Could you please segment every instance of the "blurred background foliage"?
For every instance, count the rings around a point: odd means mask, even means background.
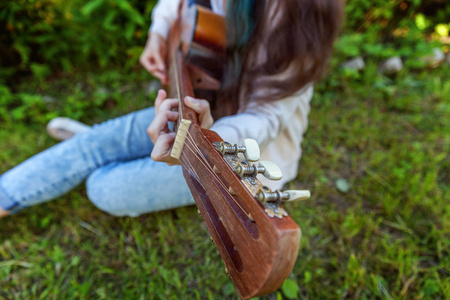
[[[5,84],[30,73],[37,78],[42,78],[61,71],[68,72],[76,68],[106,68],[119,65],[124,68],[134,68],[145,42],[150,21],[150,13],[157,1],[119,0],[16,0],[0,2],[0,35],[1,79]],[[361,55],[382,58],[397,55],[408,58],[411,63],[415,62],[417,57],[429,53],[436,43],[430,43],[430,39],[448,36],[449,27],[450,3],[444,0],[348,0],[346,6],[346,22],[344,34],[337,44],[337,58],[341,59]]]
[[[94,71],[102,71],[113,70],[122,74],[143,71],[137,63],[146,41],[148,28],[151,22],[151,13],[156,1],[120,0],[17,0],[0,2],[0,105],[0,118],[6,120],[39,119],[42,123],[57,115],[58,109],[49,100],[36,95],[36,90],[51,79]],[[449,28],[450,2],[443,0],[348,0],[346,6],[346,23],[341,37],[336,44],[335,55],[332,62],[334,67],[352,57],[361,56],[375,63],[392,56],[401,56],[406,67],[411,69],[424,67],[425,63],[420,58],[430,54],[435,47],[441,47],[445,52],[449,49],[440,42],[449,42]],[[87,107],[79,107],[80,103],[75,103],[75,112],[67,116],[77,119]],[[102,106],[109,96],[102,95],[92,106]],[[359,77],[358,72],[346,71],[345,75],[355,78]],[[24,85],[30,85],[35,88],[24,88]],[[32,91],[32,95],[27,95],[26,90]],[[67,115],[68,111],[58,111]],[[80,93],[87,90],[83,88]]]
[[[104,68],[114,65],[121,65],[128,67],[136,65],[138,57],[146,39],[148,27],[150,23],[150,13],[156,1],[98,0],[87,1],[83,0],[20,0],[16,1],[2,1],[0,5],[0,17],[1,39],[0,49],[2,73],[2,79],[20,76],[31,72],[37,78],[45,77],[55,72],[73,70],[74,66],[78,68]]]

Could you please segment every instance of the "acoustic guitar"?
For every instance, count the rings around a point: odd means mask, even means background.
[[[245,299],[271,293],[280,287],[292,270],[298,254],[301,232],[299,227],[281,206],[282,202],[309,198],[309,191],[272,191],[257,179],[257,174],[262,174],[268,178],[276,180],[281,178],[281,172],[277,166],[270,162],[259,162],[259,148],[255,140],[246,139],[243,145],[232,145],[223,140],[215,131],[200,128],[197,114],[182,102],[186,95],[195,97],[193,88],[214,89],[219,86],[220,71],[216,68],[221,65],[225,44],[225,23],[223,18],[204,8],[194,6],[190,8],[184,19],[179,17],[170,31],[168,63],[169,69],[169,97],[181,99],[179,103],[179,119],[175,127],[177,134],[171,155],[179,160],[182,166],[184,176],[195,200],[197,207],[226,266],[226,271],[234,283],[241,297]]]

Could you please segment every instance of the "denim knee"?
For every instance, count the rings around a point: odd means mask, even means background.
[[[133,211],[132,207],[128,207],[123,204],[127,201],[121,195],[123,194],[121,193],[114,192],[114,189],[119,189],[121,187],[113,185],[107,176],[102,176],[102,174],[91,174],[86,181],[86,186],[87,196],[90,201],[99,209],[111,215],[120,217],[123,216],[136,217],[141,214]]]
[[[140,159],[122,162],[113,162],[99,168],[89,175],[86,184],[88,197],[98,208],[110,214],[117,216],[138,216],[142,214],[175,208],[188,205],[195,203],[182,174],[181,166],[168,166],[167,164],[153,161],[150,157],[145,157]]]

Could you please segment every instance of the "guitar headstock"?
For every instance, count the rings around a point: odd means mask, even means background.
[[[259,160],[260,156],[260,150],[256,141],[252,139],[245,139],[243,146],[233,145],[224,141],[213,143],[215,149],[223,155],[223,158],[232,171],[239,175],[243,184],[256,200],[258,199],[269,217],[275,217],[280,218],[288,216],[287,212],[279,205],[283,202],[302,200],[307,200],[310,196],[310,192],[306,190],[291,190],[283,192],[279,190],[273,191],[268,187],[263,185],[257,178],[258,174],[261,174],[269,180],[280,180],[282,177],[282,173],[279,167],[270,161],[260,161],[257,165],[250,162],[255,162]]]
[[[215,132],[192,125],[187,130],[185,142],[182,148],[180,157],[183,167],[183,173],[194,197],[200,213],[206,224],[213,240],[220,253],[229,274],[241,296],[245,299],[269,293],[279,288],[290,273],[297,257],[301,234],[300,229],[280,205],[284,201],[293,199],[295,193],[277,191],[273,192],[256,178],[258,173],[271,178],[279,178],[279,169],[269,163],[261,162],[253,165],[248,159],[255,161],[260,157],[254,141],[246,141],[244,146],[231,145],[223,141]]]

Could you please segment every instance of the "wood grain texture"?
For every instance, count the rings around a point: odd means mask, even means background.
[[[220,137],[214,132],[193,126],[190,131],[192,137],[205,154],[206,159],[199,158],[196,154],[186,149],[193,149],[193,144],[186,148],[183,160],[190,161],[182,164],[187,166],[183,171],[187,182],[193,193],[197,205],[233,281],[240,295],[245,299],[266,294],[278,289],[290,273],[296,260],[301,236],[300,228],[289,216],[282,219],[268,217],[260,203],[252,196],[242,184],[238,175],[233,172],[223,160],[221,156],[212,146],[212,142],[221,141]],[[220,177],[227,188],[231,187],[235,192],[236,196],[230,196],[214,178],[212,171],[213,165],[220,170]],[[251,214],[251,219],[243,220],[233,207],[233,200],[243,207],[247,213]],[[257,233],[252,233],[249,223],[256,228]],[[195,165],[195,172],[189,168]],[[213,210],[208,206],[212,206]]]

